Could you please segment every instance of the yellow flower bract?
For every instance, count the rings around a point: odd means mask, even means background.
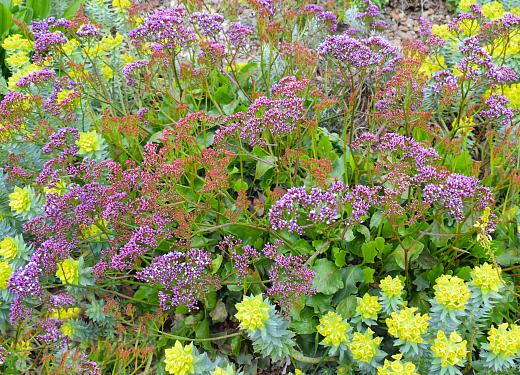
[[[101,150],[102,144],[102,136],[95,131],[96,130],[92,130],[87,132],[80,132],[80,138],[76,142],[76,144],[79,148],[79,154],[87,154],[94,153]]]
[[[194,369],[193,346],[192,344],[184,346],[178,341],[176,341],[173,347],[165,350],[165,369],[169,374],[178,375],[188,375],[193,373]]]
[[[386,319],[389,334],[403,341],[414,343],[422,343],[423,341],[422,335],[425,334],[428,328],[428,321],[430,318],[428,314],[416,314],[417,309],[415,306],[410,308],[405,308],[397,312],[391,313],[391,318]]]
[[[378,348],[382,340],[382,337],[373,337],[373,332],[369,327],[364,334],[357,332],[354,333],[353,337],[352,342],[348,344],[350,350],[354,359],[363,362],[370,363],[374,358],[377,354]]]
[[[356,307],[356,312],[361,315],[364,319],[368,319],[377,320],[377,313],[381,310],[381,306],[378,301],[378,296],[372,296],[367,293],[361,298],[358,298],[358,303]]]
[[[338,346],[343,343],[347,343],[348,341],[347,332],[349,328],[349,324],[338,314],[334,312],[329,311],[327,315],[322,316],[320,319],[320,323],[317,327],[317,332],[321,334],[324,338],[323,343],[327,345],[331,345]]]
[[[69,258],[61,262],[57,266],[56,276],[60,279],[63,284],[67,284],[78,285],[79,279],[79,262],[73,259]]]
[[[18,254],[19,248],[18,250],[18,245],[14,237],[6,237],[1,241],[0,242],[0,256],[4,258],[4,260],[9,261],[15,258]]]
[[[500,270],[493,267],[492,265],[486,262],[480,266],[476,266],[472,272],[472,281],[473,285],[477,286],[484,294],[491,292],[498,292],[501,285],[502,284],[500,274]]]
[[[26,213],[30,211],[31,207],[32,200],[30,190],[26,187],[22,188],[15,186],[13,193],[9,194],[9,205],[12,211],[18,213],[18,214],[22,213]]]
[[[448,338],[443,330],[438,331],[431,349],[434,356],[440,359],[442,367],[455,366],[462,364],[467,353],[467,344],[466,340],[462,340],[461,336],[456,332],[452,332]]]
[[[398,277],[392,278],[389,274],[388,276],[380,281],[380,287],[383,293],[384,293],[389,297],[394,297],[400,295],[403,289],[403,285],[401,281]]]
[[[501,18],[505,13],[505,11],[503,5],[498,1],[494,1],[486,3],[482,6],[482,12],[484,16],[491,20],[495,20]]]
[[[238,320],[242,329],[252,332],[265,327],[265,322],[269,317],[270,306],[264,302],[261,294],[253,297],[244,296],[243,301],[236,304],[237,312],[235,316]]]
[[[492,353],[498,356],[505,358],[516,356],[520,350],[520,327],[514,323],[509,330],[509,323],[504,323],[490,329],[488,335],[488,342]]]
[[[377,375],[420,375],[416,371],[415,365],[410,362],[401,362],[402,354],[396,354],[391,357],[395,360],[391,361],[385,359],[383,367],[377,367]]]
[[[7,288],[7,284],[12,274],[12,269],[10,265],[6,262],[0,261],[0,290],[3,289]]]
[[[470,297],[470,290],[463,280],[456,276],[447,275],[443,275],[436,279],[436,285],[434,286],[435,298],[438,303],[449,309],[463,309]]]

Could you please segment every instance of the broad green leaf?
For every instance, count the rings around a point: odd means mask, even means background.
[[[5,5],[1,4],[0,5],[0,37],[2,37],[6,35],[9,31],[13,22],[12,21],[12,15],[10,11]]]
[[[27,0],[27,6],[33,9],[34,15],[34,19],[43,19],[49,17],[50,13],[51,5],[51,0]]]
[[[313,287],[316,288],[317,292],[322,293],[328,295],[333,294],[344,286],[340,271],[336,265],[332,262],[326,259],[318,259],[312,269],[316,274],[313,284]]]
[[[276,158],[275,156],[266,156],[259,160],[257,161],[255,175],[255,179],[260,179],[267,171],[271,169],[275,166]]]
[[[358,290],[358,283],[363,283],[365,279],[361,267],[358,265],[342,268],[342,276],[344,284],[344,289],[341,291],[347,294],[356,294]]]
[[[375,269],[368,267],[363,267],[362,271],[364,279],[364,282],[368,284],[374,282],[374,277]]]
[[[85,0],[74,0],[64,12],[62,16],[64,18],[69,19],[74,17],[78,11],[81,5],[85,3]]]
[[[408,261],[410,262],[417,259],[422,252],[424,248],[424,244],[414,239],[407,237],[402,241],[404,246],[408,252]],[[396,248],[393,253],[395,260],[401,269],[405,269],[405,252],[400,243]]]
[[[354,314],[357,302],[356,296],[354,295],[348,295],[339,302],[336,308],[336,312],[341,315],[344,319],[350,319]]]
[[[306,305],[312,307],[313,307],[315,313],[320,314],[321,314],[329,310],[331,305],[332,297],[331,295],[326,295],[319,293],[316,294],[307,299]]]
[[[230,89],[228,85],[220,87],[215,91],[214,98],[216,101],[221,107],[232,102],[234,98],[233,92]]]
[[[375,258],[378,254],[378,250],[376,248],[374,240],[363,244],[361,248],[362,248],[362,254],[364,262],[365,263],[373,263]]]

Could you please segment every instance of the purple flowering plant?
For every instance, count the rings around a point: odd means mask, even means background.
[[[514,51],[520,30],[520,18],[509,11],[491,20],[477,5],[461,12],[445,27],[424,24],[422,37],[398,48],[379,34],[382,12],[372,1],[361,1],[346,20],[339,4],[277,0],[247,1],[255,20],[235,18],[231,0],[217,10],[193,0],[171,8],[136,1],[88,2],[65,17],[41,17],[3,45],[9,57],[24,45],[31,59],[12,69],[0,107],[0,372],[17,374],[25,371],[103,374],[108,373],[232,374],[249,373],[259,366],[284,366],[292,372],[340,373],[348,367],[366,375],[386,368],[390,356],[399,352],[421,373],[440,373],[435,357],[437,331],[429,330],[420,346],[410,349],[390,330],[391,309],[417,308],[421,314],[431,313],[433,327],[456,328],[468,346],[464,358],[469,370],[507,369],[519,363],[520,353],[495,355],[484,334],[507,321],[513,336],[518,308],[519,217],[519,74]],[[469,296],[461,312],[444,312],[438,286],[448,277],[459,278],[460,297]],[[361,360],[354,344],[372,335],[383,343],[368,361]],[[330,323],[345,328],[333,338]],[[441,312],[457,319],[443,325]],[[390,276],[396,295],[386,295]],[[457,363],[450,374],[463,369]]]

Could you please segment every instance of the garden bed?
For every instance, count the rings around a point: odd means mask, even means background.
[[[61,1],[0,1],[0,187],[0,374],[151,374],[198,375],[270,374],[518,374],[520,370],[520,339],[518,293],[520,254],[520,126],[520,11],[512,1],[450,1],[449,5],[440,1],[374,3],[367,1],[248,0],[161,2],[87,0]]]

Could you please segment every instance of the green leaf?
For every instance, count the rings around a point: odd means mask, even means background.
[[[49,17],[50,13],[51,5],[51,0],[27,0],[27,6],[33,9],[34,15],[34,19],[43,19]]]
[[[239,179],[233,184],[233,188],[235,192],[238,192],[242,190],[246,190],[248,189],[248,185],[244,180],[240,179]]]
[[[339,302],[336,308],[336,312],[341,315],[344,319],[350,319],[354,314],[357,302],[356,296],[354,295],[348,295]]]
[[[370,283],[374,282],[374,277],[375,269],[368,267],[363,267],[362,271],[365,283]]]
[[[334,261],[336,265],[337,266],[341,268],[342,267],[346,265],[346,261],[345,258],[347,253],[345,250],[341,250],[337,248],[333,248],[333,251]]]
[[[0,37],[2,37],[7,34],[13,22],[12,21],[12,15],[10,11],[5,5],[1,4],[0,5]]]
[[[307,299],[306,305],[314,308],[314,312],[318,314],[321,314],[329,310],[331,305],[332,297],[331,295],[326,295],[319,293],[316,294]]]
[[[358,283],[363,283],[365,279],[361,267],[358,265],[342,268],[342,276],[344,283],[344,287],[343,291],[347,294],[356,294],[358,290]]]
[[[365,242],[366,242],[370,241],[371,237],[369,229],[366,226],[362,225],[358,225],[356,228],[357,231],[362,234],[365,238]]]
[[[334,263],[326,259],[318,259],[316,263],[312,268],[316,273],[313,284],[313,287],[316,288],[317,292],[322,293],[328,295],[333,294],[344,286],[340,271]]]
[[[381,224],[383,217],[383,213],[379,211],[377,211],[371,216],[369,225],[371,229],[379,227],[380,223]]]
[[[85,3],[85,0],[74,0],[65,10],[62,16],[64,18],[69,19],[75,16],[79,9],[81,5]]]
[[[424,248],[424,244],[421,242],[411,238],[407,236],[402,242],[404,246],[408,251],[408,261],[410,262],[417,259],[422,252]],[[400,243],[396,248],[393,253],[394,258],[396,262],[401,269],[405,269],[405,252]]]
[[[3,76],[0,75],[0,95],[4,95],[8,93],[8,88],[7,83]]]
[[[365,263],[373,263],[375,258],[378,254],[378,250],[376,249],[375,242],[373,241],[369,241],[371,242],[364,243],[361,248],[362,250],[362,254],[364,262]]]
[[[232,102],[234,98],[233,92],[231,91],[229,86],[227,85],[221,87],[217,89],[214,95],[214,98],[220,106],[228,104]]]
[[[293,330],[296,334],[312,334],[316,332],[316,327],[319,323],[318,319],[314,314],[312,309],[306,308],[302,312],[298,317],[292,317],[290,325],[289,323],[289,328]]]
[[[255,175],[255,179],[260,179],[267,171],[271,169],[275,166],[276,158],[275,156],[266,156],[257,161]]]

